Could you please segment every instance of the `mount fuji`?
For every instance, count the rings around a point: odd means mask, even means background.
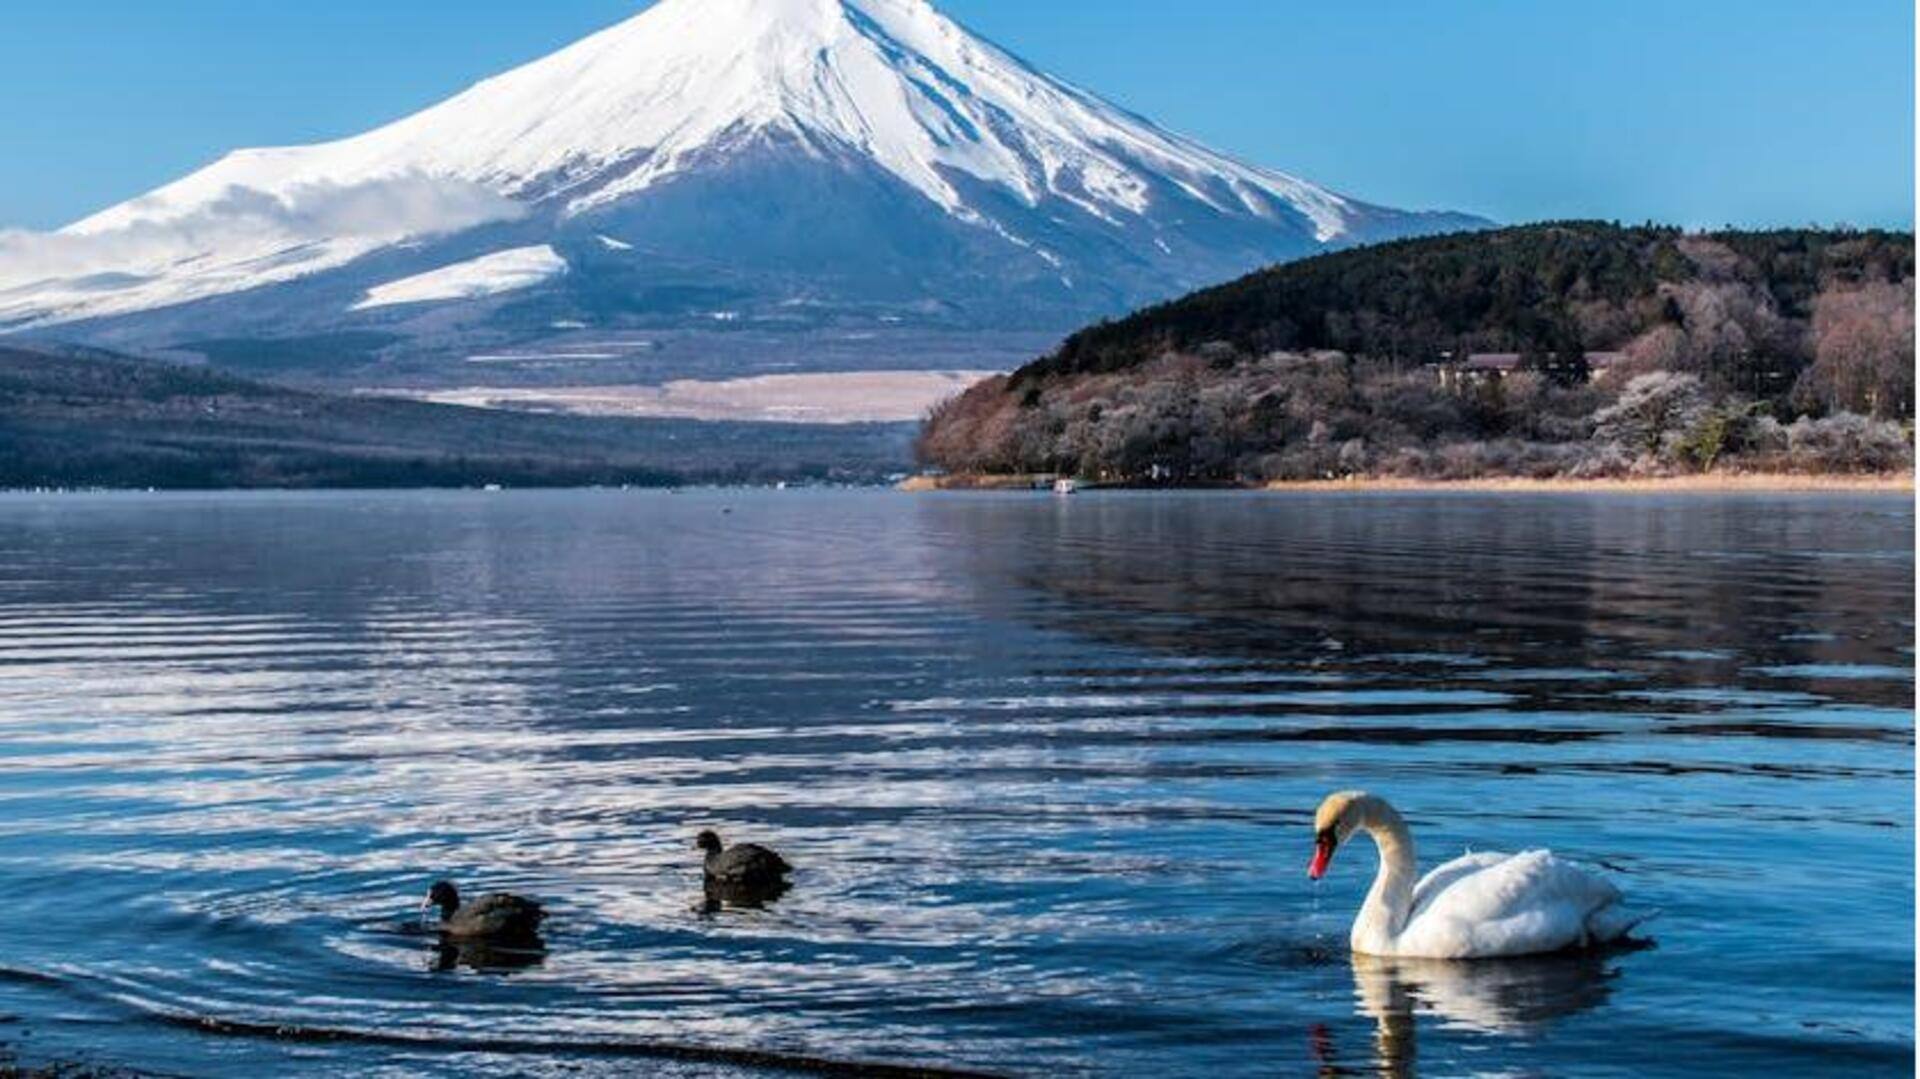
[[[700,328],[708,336],[754,332],[759,342],[923,330],[1058,332],[1283,260],[1359,243],[1488,224],[1465,214],[1391,211],[1213,151],[1039,71],[946,18],[924,0],[662,0],[633,18],[414,115],[358,136],[320,145],[237,151],[188,177],[52,233],[0,232],[0,331],[126,348],[192,353],[198,341],[333,342],[365,363],[470,357],[479,349],[537,352],[584,336]]]

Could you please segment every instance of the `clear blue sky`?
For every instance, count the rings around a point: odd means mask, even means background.
[[[1914,179],[1913,4],[1903,0],[944,0],[946,12],[1040,66],[1220,149],[1388,205],[1472,210],[1506,221],[1586,216],[1700,225],[1842,223],[1912,227]],[[645,7],[643,0],[6,0],[0,72],[0,226],[52,227],[162,184],[238,146],[308,142],[354,133],[434,102],[480,78],[541,55]]]

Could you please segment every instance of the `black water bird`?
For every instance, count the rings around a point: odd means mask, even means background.
[[[766,847],[749,843],[725,846],[717,833],[706,830],[699,833],[694,846],[705,852],[704,873],[709,892],[773,892],[785,891],[787,875],[793,867],[777,853]]]
[[[440,881],[433,885],[422,908],[437,907],[442,918],[437,930],[448,940],[497,942],[538,945],[538,928],[547,915],[538,902],[506,893],[491,893],[462,905],[457,887],[450,881]]]

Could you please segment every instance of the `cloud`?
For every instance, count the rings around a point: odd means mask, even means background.
[[[322,182],[294,185],[278,193],[231,185],[210,201],[168,216],[166,203],[150,197],[129,205],[134,219],[123,225],[84,231],[0,230],[0,289],[15,289],[41,282],[101,276],[147,278],[170,270],[192,272],[192,263],[202,260],[220,264],[266,256],[325,241],[344,241],[359,249],[418,237],[455,232],[480,225],[517,219],[526,213],[524,206],[479,184],[412,173],[349,184]]]

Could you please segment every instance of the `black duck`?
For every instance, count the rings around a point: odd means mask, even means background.
[[[709,830],[700,832],[695,847],[705,852],[704,867],[706,881],[718,889],[776,890],[782,888],[793,867],[779,855],[767,847],[749,843],[725,846],[717,833]]]
[[[433,885],[424,906],[438,907],[441,917],[438,931],[449,940],[537,943],[538,928],[547,915],[538,902],[506,893],[491,893],[462,905],[457,887],[452,882],[442,881]]]

